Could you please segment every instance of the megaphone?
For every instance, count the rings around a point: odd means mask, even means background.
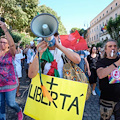
[[[43,13],[41,14],[40,14],[34,17],[31,22],[31,27],[30,25],[31,30],[35,35],[39,37],[46,38],[51,36],[57,32],[58,30],[58,22],[56,18],[52,15],[47,13]]]

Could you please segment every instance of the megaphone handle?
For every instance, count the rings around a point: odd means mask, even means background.
[[[41,66],[40,57],[40,53],[38,51],[38,55],[39,65],[39,70],[40,82],[43,87],[43,84],[41,74]]]

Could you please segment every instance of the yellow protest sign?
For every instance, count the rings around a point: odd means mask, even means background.
[[[49,100],[45,97],[43,97],[42,91],[40,83],[39,74],[37,74],[32,80],[30,87],[24,111],[24,115],[25,114],[37,120],[82,120],[84,108],[86,97],[87,89],[88,85],[86,83],[82,83],[74,81],[68,80],[50,76],[44,75],[42,73],[42,77],[43,83],[49,92],[53,99],[53,102],[49,102]]]

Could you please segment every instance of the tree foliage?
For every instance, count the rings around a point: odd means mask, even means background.
[[[76,29],[82,37],[83,35],[84,39],[87,33],[87,30],[85,30],[82,28],[83,29],[77,28],[73,28],[70,30],[70,34],[71,33],[75,32]]]
[[[112,39],[114,39],[118,41],[120,40],[120,34],[119,36],[120,28],[120,15],[115,19],[110,18],[109,22],[108,20],[107,30],[110,35]]]
[[[60,17],[58,17],[55,11],[54,12],[51,8],[44,6],[46,5],[38,6],[39,2],[38,1],[40,0],[1,0],[0,3],[0,12],[2,13],[2,17],[4,17],[6,21],[6,22],[10,27],[13,30],[17,30],[19,32],[24,32],[28,33],[32,36],[34,36],[30,29],[30,24],[32,20],[37,14],[38,13],[49,13],[55,16],[57,19],[59,23],[59,27],[58,30],[60,34],[66,34],[67,32],[60,19]]]
[[[45,6],[46,5],[42,5],[40,6],[39,7],[39,12],[42,13],[48,13],[54,15],[57,19],[59,23],[58,30],[59,34],[62,35],[67,34],[66,28],[64,26],[61,21],[61,18],[57,16],[57,13],[50,8]]]
[[[16,0],[1,0],[0,2],[0,6],[2,14],[2,17],[4,17],[7,24],[11,27],[13,28],[11,29],[17,29],[18,31],[22,31],[22,29],[24,30],[28,23],[28,21],[27,14],[22,10],[21,6],[19,6]]]
[[[10,33],[15,43],[18,43],[18,41],[22,41],[21,42],[22,47],[23,45],[31,43],[29,42],[31,41],[35,38],[29,36],[29,35],[24,34],[26,33],[21,33],[13,31],[11,32]]]

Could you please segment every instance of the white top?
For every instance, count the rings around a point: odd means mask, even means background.
[[[24,57],[22,53],[18,53],[20,54],[15,54],[15,60],[16,70],[18,77],[18,78],[22,77],[22,70],[21,63],[21,59],[25,58]]]
[[[63,60],[61,56],[62,55],[62,51],[60,51],[60,50],[56,48],[55,50],[48,50],[51,52],[54,57],[55,60],[56,58],[56,62],[59,64],[57,64],[58,70],[60,77],[61,78],[63,78],[63,64],[64,66]],[[43,74],[47,75],[47,74],[50,69],[51,63],[49,63],[47,62],[44,67]],[[34,56],[32,56],[30,61],[32,64],[32,62],[34,58]]]
[[[57,64],[58,70],[60,77],[61,78],[63,78],[63,63],[64,65],[63,60],[61,56],[62,52],[58,49],[57,48],[57,52],[56,54],[56,50],[48,50],[51,52],[54,57],[55,60],[56,58],[56,62],[59,64]],[[43,73],[46,74],[47,74],[50,69],[51,63],[49,63],[47,62],[44,67],[44,69]],[[59,51],[58,52],[58,50],[59,50]]]
[[[36,55],[35,54],[34,50],[29,48],[27,52],[27,64],[29,64],[31,60],[32,56]]]

